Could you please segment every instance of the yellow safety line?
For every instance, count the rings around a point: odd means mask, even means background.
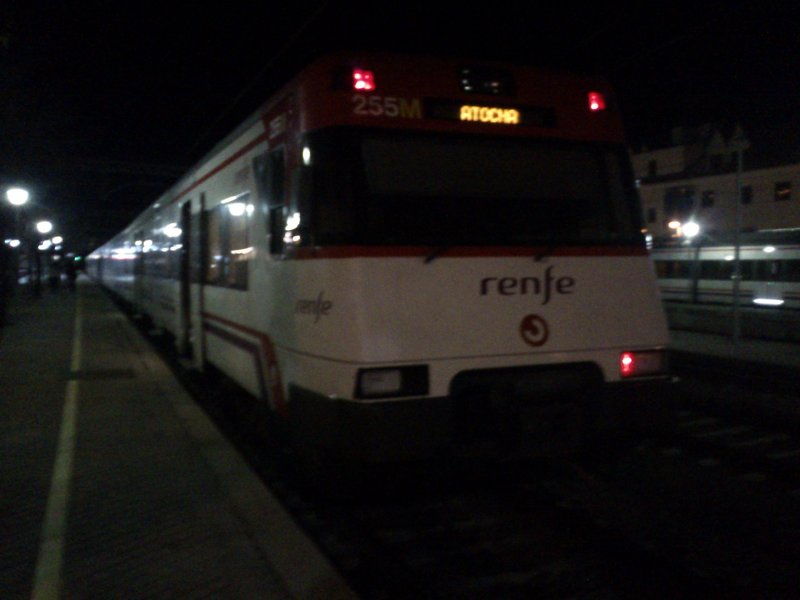
[[[37,561],[32,596],[33,600],[54,600],[60,598],[64,542],[66,530],[67,511],[72,474],[76,432],[76,422],[78,403],[78,380],[73,378],[67,384],[56,456],[41,535],[41,539]],[[79,286],[77,296],[71,367],[72,374],[80,370],[82,347],[82,297]]]

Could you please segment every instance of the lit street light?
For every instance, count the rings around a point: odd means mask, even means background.
[[[42,234],[46,234],[50,233],[53,229],[53,224],[49,221],[39,221],[36,225],[37,231]]]
[[[24,205],[28,203],[30,196],[28,191],[19,187],[12,187],[5,191],[6,200],[14,209],[13,240],[9,240],[8,246],[16,251],[5,262],[5,266],[0,269],[0,289],[0,293],[5,298],[9,291],[6,287],[14,288],[18,284],[23,252],[21,247],[24,243],[24,223],[21,219],[21,214],[24,210]]]
[[[20,188],[11,188],[6,191],[6,197],[9,203],[15,206],[21,206],[27,203],[29,198],[29,193],[27,190]]]
[[[686,223],[682,227],[682,231],[684,236],[691,239],[697,236],[700,232],[700,226],[695,222],[691,221]]]

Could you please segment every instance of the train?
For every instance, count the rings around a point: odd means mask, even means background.
[[[660,292],[665,301],[713,305],[732,305],[735,297],[736,261],[736,240],[732,233],[711,236],[704,235],[697,239],[663,241],[654,245],[651,251],[657,275]],[[783,229],[742,232],[739,237],[739,306],[758,308],[770,311],[794,311],[800,309],[800,228]]]
[[[656,407],[670,379],[667,357],[668,331],[653,268],[642,232],[641,214],[614,92],[603,79],[530,66],[453,58],[339,51],[309,63],[117,235],[88,255],[87,270],[98,282],[175,339],[176,349],[197,369],[216,369],[245,389],[290,436],[299,461],[318,466],[344,460],[380,463],[486,452],[507,456],[557,453],[586,435],[588,421],[620,422]]]

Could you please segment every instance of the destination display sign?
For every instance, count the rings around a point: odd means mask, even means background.
[[[466,103],[447,100],[431,99],[424,99],[424,113],[426,118],[467,122],[490,124],[501,126],[519,126],[556,127],[556,122],[555,110],[551,108],[506,106]]]

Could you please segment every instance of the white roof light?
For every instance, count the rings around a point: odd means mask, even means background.
[[[163,232],[167,237],[174,238],[180,237],[182,234],[182,230],[177,223],[170,223],[163,228]]]
[[[239,217],[244,215],[246,211],[246,205],[242,202],[234,202],[227,204],[228,210],[231,215],[235,217]]]
[[[767,306],[780,306],[784,304],[784,300],[780,299],[770,298],[755,298],[753,301],[755,304]]]

